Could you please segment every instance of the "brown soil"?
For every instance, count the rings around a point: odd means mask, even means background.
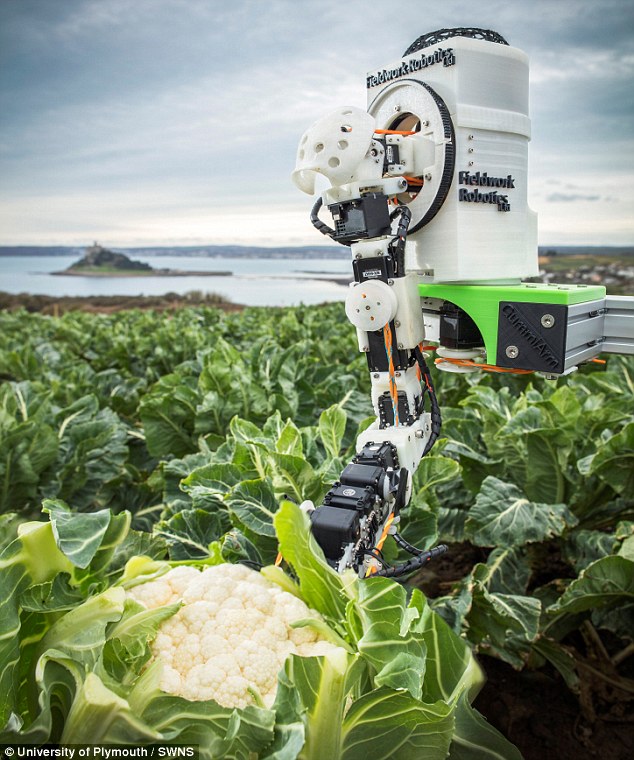
[[[199,291],[193,291],[182,295],[171,293],[159,296],[100,296],[78,297],[57,297],[41,295],[0,293],[0,309],[13,310],[23,308],[29,312],[38,312],[55,316],[70,311],[81,311],[93,313],[111,313],[131,309],[156,310],[160,311],[199,306],[218,308],[228,312],[241,311],[244,306],[227,302],[222,297],[215,294],[205,294]]]
[[[548,665],[538,670],[516,671],[509,665],[493,657],[479,654],[478,659],[487,676],[487,681],[474,705],[500,732],[516,745],[526,760],[629,760],[634,757],[634,717],[631,688],[634,683],[634,654],[615,668],[610,659],[623,645],[617,638],[604,634],[600,639],[588,621],[567,637],[564,642],[580,665],[580,695],[573,694],[558,673]],[[455,583],[469,574],[476,563],[486,561],[488,551],[465,542],[451,545],[448,553],[440,557],[408,581],[432,598],[450,594]],[[547,583],[555,578],[571,577],[571,568],[563,561],[555,542],[539,546],[539,556],[534,558],[538,569],[531,583],[531,587]]]
[[[607,760],[629,760],[634,757],[634,714],[624,714],[619,721],[614,715],[597,716],[592,722],[584,717],[576,698],[567,688],[558,674],[542,671],[515,671],[511,666],[490,657],[482,656],[478,658],[487,673],[487,682],[473,705],[520,750],[526,760],[593,760],[598,757]]]

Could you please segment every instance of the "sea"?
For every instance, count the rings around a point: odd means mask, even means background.
[[[184,294],[191,291],[218,294],[237,304],[260,306],[287,306],[303,304],[314,304],[344,300],[348,289],[345,279],[352,280],[351,262],[345,259],[317,258],[228,258],[193,256],[133,255],[134,260],[146,262],[155,268],[197,272],[206,271],[229,271],[231,276],[161,276],[91,277],[55,275],[51,273],[64,270],[77,260],[78,255],[65,256],[0,256],[0,290],[14,294],[23,293],[52,296],[161,295],[168,293]]]

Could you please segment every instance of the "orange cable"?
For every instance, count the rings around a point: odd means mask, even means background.
[[[392,333],[389,323],[383,327],[385,349],[388,360],[389,386],[392,401],[394,416],[394,425],[397,426],[400,424],[398,413],[398,390],[396,384],[392,348]]]
[[[375,548],[380,552],[387,537],[390,528],[395,518],[394,512],[391,512],[387,520],[379,540],[377,543]],[[374,566],[370,566],[367,571],[365,578],[377,572],[377,568]]]
[[[413,135],[417,133],[414,131],[389,130],[385,129],[377,129],[373,131],[376,134],[390,134],[403,135],[407,136],[408,135]]]
[[[377,550],[381,551],[384,543],[386,539],[390,528],[395,518],[394,511],[388,517],[380,538],[376,545]]]
[[[532,374],[533,370],[528,370],[507,368],[481,363],[477,363],[470,360],[443,357],[435,359],[435,364],[439,365],[444,362],[453,364],[457,366],[471,367],[475,367],[482,370],[500,373],[524,375],[522,374]]]

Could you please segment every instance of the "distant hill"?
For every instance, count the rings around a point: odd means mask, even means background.
[[[132,259],[122,253],[109,250],[95,243],[92,247],[87,248],[84,256],[64,270],[52,272],[53,275],[68,276],[119,277],[153,276],[158,277],[198,277],[229,276],[233,273],[229,271],[196,271],[166,268],[155,268],[147,263]]]
[[[111,251],[95,243],[94,245],[86,249],[85,255],[79,260],[75,262],[66,270],[68,273],[77,272],[110,271],[139,272],[150,272],[154,270],[149,264],[131,259],[124,254]]]
[[[539,256],[569,255],[574,256],[599,256],[622,257],[627,257],[634,256],[634,246],[539,246],[538,250]]]

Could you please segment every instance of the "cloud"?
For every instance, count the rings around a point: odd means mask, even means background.
[[[594,200],[624,196],[610,206],[610,219],[625,244],[634,239],[634,223],[627,208],[634,165],[632,78],[634,73],[633,6],[627,0],[537,0],[531,3],[491,0],[485,4],[454,0],[450,5],[408,4],[399,13],[400,23],[384,36],[385,7],[359,0],[299,3],[294,0],[232,0],[55,0],[23,0],[19,3],[0,3],[0,197],[11,209],[11,227],[6,216],[2,234],[28,238],[31,231],[63,237],[83,234],[93,224],[137,236],[140,229],[172,235],[169,220],[185,239],[188,222],[215,235],[236,208],[261,209],[271,216],[269,239],[304,235],[314,243],[312,227],[299,225],[310,204],[288,181],[299,137],[312,122],[338,105],[365,106],[365,72],[392,63],[421,33],[457,25],[491,27],[531,55],[533,139],[530,152],[531,200],[540,214],[543,234],[578,234],[572,214],[581,204],[595,235],[603,234],[605,207]],[[259,217],[247,234],[270,226]],[[244,225],[236,225],[235,235],[246,235]],[[213,214],[213,222],[204,227],[205,214]],[[76,205],[64,208],[63,198]]]
[[[546,198],[547,201],[553,203],[569,203],[579,201],[587,201],[592,202],[601,200],[601,195],[590,195],[578,193],[564,193],[558,192],[550,194]]]

